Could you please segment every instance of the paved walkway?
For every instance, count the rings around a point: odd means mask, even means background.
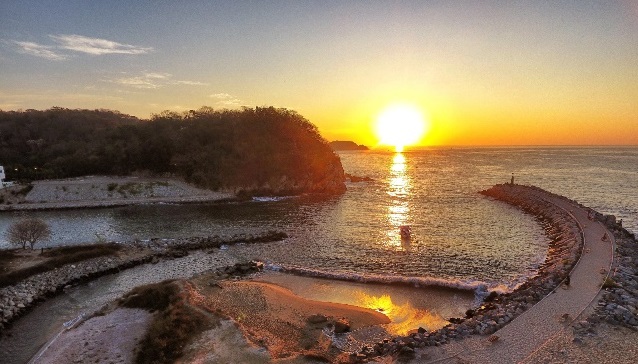
[[[584,236],[584,253],[572,272],[570,286],[561,286],[524,313],[494,334],[500,337],[495,343],[489,343],[486,336],[474,336],[464,340],[450,343],[441,347],[438,353],[431,353],[430,359],[423,357],[416,362],[425,363],[523,363],[534,353],[552,340],[552,338],[568,327],[572,321],[585,319],[578,316],[592,304],[599,293],[603,282],[611,267],[613,256],[613,235],[601,223],[588,220],[588,210],[566,200],[540,191],[533,191],[534,194],[566,211],[577,221]],[[601,239],[606,232],[608,238],[605,242]],[[565,314],[570,315],[565,319]]]

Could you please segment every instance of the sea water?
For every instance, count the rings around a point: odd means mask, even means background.
[[[516,183],[531,184],[576,200],[601,212],[615,214],[630,231],[638,232],[638,148],[548,148],[438,148],[400,153],[368,151],[339,152],[345,172],[372,178],[369,182],[347,183],[348,190],[344,195],[327,199],[308,197],[273,199],[264,198],[244,203],[185,205],[147,205],[97,209],[30,212],[52,224],[53,237],[48,246],[89,243],[105,239],[119,241],[139,239],[257,233],[271,229],[283,230],[291,236],[286,241],[260,245],[231,247],[231,252],[240,257],[264,260],[272,267],[295,267],[313,275],[356,280],[407,281],[413,284],[472,288],[478,286],[512,288],[534,273],[546,254],[547,242],[543,229],[534,218],[513,207],[482,196],[477,192],[498,183],[509,182],[513,173]],[[4,231],[21,213],[0,213],[0,231]],[[412,238],[408,241],[400,239],[399,228],[402,224],[411,226]]]

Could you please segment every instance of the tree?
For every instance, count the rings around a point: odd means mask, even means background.
[[[47,240],[51,237],[51,232],[48,224],[43,220],[36,218],[24,218],[12,224],[9,228],[7,232],[9,242],[15,245],[22,245],[23,249],[26,249],[27,242],[33,250],[35,244],[41,241]]]

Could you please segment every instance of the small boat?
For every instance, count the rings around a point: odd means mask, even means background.
[[[399,227],[401,239],[410,239],[411,237],[411,227],[408,225],[403,225]]]

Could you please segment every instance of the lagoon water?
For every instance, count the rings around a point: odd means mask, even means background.
[[[615,214],[630,231],[638,232],[638,148],[475,148],[435,149],[397,153],[368,151],[340,152],[345,171],[354,175],[372,177],[373,182],[349,183],[345,195],[325,201],[307,197],[225,204],[181,205],[148,205],[99,209],[33,212],[52,224],[53,238],[49,245],[88,243],[103,239],[120,241],[138,239],[256,233],[271,229],[283,230],[291,236],[286,241],[256,246],[231,248],[232,253],[242,257],[265,260],[274,267],[287,266],[299,267],[318,274],[357,279],[366,278],[388,281],[409,279],[424,284],[463,286],[484,283],[491,287],[511,288],[531,274],[543,260],[546,252],[546,238],[542,227],[531,217],[508,205],[488,199],[476,192],[496,184],[508,181],[513,172],[517,183],[532,184],[576,200],[601,212]],[[410,242],[401,242],[398,227],[402,225],[411,225],[413,236]],[[1,213],[0,231],[4,231],[19,213]]]

